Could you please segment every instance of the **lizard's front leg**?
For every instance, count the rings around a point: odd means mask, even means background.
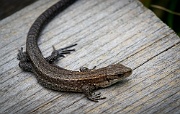
[[[84,93],[89,100],[96,102],[98,102],[98,100],[106,99],[106,97],[101,97],[101,93],[99,92],[100,93],[96,93],[94,92],[95,88],[94,86],[84,85],[82,88],[83,93]]]
[[[94,70],[96,67],[95,65],[92,69],[90,69],[86,67],[80,67],[80,72],[86,72]]]

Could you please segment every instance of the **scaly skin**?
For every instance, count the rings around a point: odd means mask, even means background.
[[[26,48],[26,52],[23,52],[23,49],[19,50],[18,56],[18,60],[20,60],[19,65],[21,69],[25,71],[32,72],[35,74],[38,81],[41,85],[47,88],[59,91],[63,91],[82,92],[87,96],[87,98],[93,101],[97,101],[105,98],[106,97],[101,97],[100,93],[96,94],[93,91],[99,88],[103,88],[111,85],[131,75],[132,71],[131,69],[123,65],[119,64],[109,65],[109,66],[98,69],[92,69],[90,70],[86,68],[81,69],[81,71],[73,71],[65,69],[62,68],[53,64],[54,61],[58,59],[58,57],[64,57],[65,54],[68,54],[75,50],[69,48],[71,48],[78,44],[74,44],[66,47],[59,50],[54,50],[50,56],[46,58],[44,58],[37,44],[38,39],[41,32],[44,26],[56,15],[61,12],[76,1],[78,0],[61,0],[49,8],[38,17],[31,27],[28,33],[27,37]]]

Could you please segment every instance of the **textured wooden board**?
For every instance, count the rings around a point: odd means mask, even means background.
[[[80,66],[86,66],[90,68],[97,66],[98,68],[119,62],[132,68],[133,69],[133,73],[128,79],[110,87],[100,90],[103,95],[108,98],[97,103],[95,103],[86,99],[83,94],[78,93],[56,92],[46,89],[38,84],[33,74],[22,72],[18,66],[17,55],[17,51],[21,46],[25,47],[26,36],[29,28],[35,19],[47,8],[59,0],[40,0],[0,22],[0,36],[1,40],[0,45],[0,99],[0,113],[24,113],[28,112],[39,113],[108,113],[139,113],[143,114],[160,113],[180,113],[179,109],[180,107],[180,77],[180,38],[168,27],[155,16],[152,12],[147,9],[137,0],[80,0],[52,20],[43,32],[39,41],[39,45],[45,57],[51,53],[53,44],[57,49],[73,43],[79,43],[76,47],[76,51],[59,61],[56,65],[69,69],[78,70]]]

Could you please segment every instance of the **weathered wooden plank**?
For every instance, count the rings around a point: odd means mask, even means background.
[[[127,107],[120,112],[127,113],[138,113],[136,112],[140,113],[140,112],[140,111],[144,111],[145,112],[141,112],[142,113],[146,113],[145,114],[149,113],[153,113],[157,110],[161,108],[156,104],[164,104],[160,101],[164,101],[161,99],[165,99],[171,95],[176,94],[178,93],[174,93],[178,88],[177,86],[172,86],[169,84],[174,84],[175,81],[179,81],[178,80],[176,76],[174,80],[174,75],[175,74],[171,75],[171,77],[168,76],[155,83],[155,86],[159,86],[159,88],[155,89],[154,90],[154,91],[144,97],[138,101],[137,101],[129,107]],[[167,83],[168,82],[164,82],[166,78],[170,79],[168,78],[173,78],[172,80]],[[174,99],[172,98],[167,98],[170,100],[173,102],[174,102]],[[166,105],[168,105],[167,101],[165,104]],[[163,98],[160,97],[163,96]],[[152,108],[153,106],[154,108],[154,109]],[[145,103],[147,102],[148,104]],[[173,91],[174,89],[175,91]]]
[[[165,99],[156,105],[152,107],[154,108],[151,108],[151,110],[147,110],[143,113],[149,114],[154,113],[160,113],[164,114],[167,113],[175,107],[180,105],[180,99],[179,95],[180,97],[180,92],[178,92],[174,94],[172,94],[172,96],[166,98],[168,99]]]
[[[180,112],[179,108],[180,110],[180,105],[177,106],[177,107],[170,109],[172,110],[166,113],[167,114],[179,114]]]
[[[135,70],[135,77],[131,77],[129,78],[134,80],[130,80],[131,85],[126,88],[126,83],[123,87],[113,91],[111,89],[111,94],[115,93],[110,97],[112,98],[107,100],[109,101],[100,102],[103,103],[95,106],[87,106],[91,108],[86,108],[85,110],[90,113],[96,112],[103,113],[117,112],[119,110],[123,108],[126,108],[127,106],[132,104],[145,96],[149,94],[155,90],[159,87],[161,87],[161,85],[158,85],[158,86],[155,84],[153,86],[153,82],[159,84],[158,80],[161,80],[165,83],[160,82],[162,83],[160,84],[167,84],[168,82],[168,81],[167,78],[162,80],[162,79],[168,75],[168,71],[173,71],[173,69],[179,69],[179,64],[174,65],[174,64],[170,67],[167,67],[168,66],[172,64],[171,62],[167,63],[165,67],[163,67],[157,66],[162,64],[161,62],[165,62],[163,61],[158,61],[163,58],[164,58],[172,60],[176,55],[177,53],[171,50],[170,50],[166,53],[170,53],[170,56],[172,53],[172,55],[169,59],[169,56],[164,54],[159,56],[161,56],[161,59],[158,55],[155,60],[154,58],[153,60],[148,62],[144,65],[140,67]],[[178,63],[176,58],[174,62],[173,63]],[[114,106],[108,104],[112,103],[113,101]],[[150,65],[148,64],[152,64],[154,65],[153,67]],[[171,81],[171,77],[169,78],[169,81]],[[147,102],[148,105],[151,102]],[[160,62],[161,63],[155,64],[158,62]],[[178,77],[180,76],[176,76],[176,78]],[[166,67],[168,68],[166,69],[165,69]],[[142,102],[140,103],[145,103],[143,102]],[[147,106],[144,107],[147,108]],[[108,111],[107,109],[108,107]]]
[[[33,22],[34,19],[41,13],[42,13],[42,10],[44,10],[50,6],[54,3],[58,1],[59,0],[54,0],[53,2],[49,2],[49,0],[45,0],[43,1],[39,1],[35,3],[34,4],[27,7],[26,10],[21,10],[21,11],[16,13],[16,14],[1,21],[0,26],[0,35],[3,35],[4,38],[2,39],[1,44],[0,46],[6,48],[8,47],[4,47],[13,41],[17,40],[17,37],[22,37],[26,35],[28,30],[25,31],[25,29],[28,29]],[[37,13],[32,14],[33,9]],[[17,27],[19,31],[20,29],[21,31],[22,32],[17,32]],[[14,36],[13,37],[13,38],[10,37]],[[40,6],[42,7],[39,7]],[[22,35],[19,35],[20,34]]]
[[[120,62],[134,69],[132,76],[126,80],[109,88],[100,91],[108,98],[97,103],[95,103],[87,100],[83,94],[49,91],[39,85],[33,75],[33,74],[23,72],[19,69],[17,59],[16,61],[17,49],[21,46],[25,46],[25,37],[30,26],[40,13],[58,0],[51,1],[49,0],[41,0],[0,22],[0,34],[3,39],[0,43],[0,62],[0,84],[1,82],[0,90],[1,97],[0,100],[0,113],[24,113],[28,112],[39,113],[119,113],[170,113],[168,112],[176,113],[179,106],[179,90],[180,42],[180,38],[168,27],[163,23],[151,12],[144,7],[141,3],[136,0],[80,0],[65,11],[57,16],[45,29],[42,34],[39,42],[40,48],[45,56],[51,54],[53,44],[57,49],[73,43],[79,43],[75,50],[78,50],[57,63],[58,65],[68,69],[78,70],[80,66],[86,66],[90,68],[94,66],[101,67],[115,63]]]

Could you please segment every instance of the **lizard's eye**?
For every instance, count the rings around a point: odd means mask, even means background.
[[[118,77],[122,77],[124,75],[122,74],[117,74]]]

